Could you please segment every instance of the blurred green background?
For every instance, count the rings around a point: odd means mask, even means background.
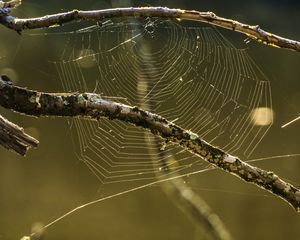
[[[100,185],[89,171],[76,157],[73,151],[71,136],[66,119],[58,118],[43,118],[39,119],[16,114],[1,108],[1,114],[24,127],[26,132],[40,139],[39,149],[31,150],[25,159],[0,148],[0,239],[7,240],[17,239],[30,232],[32,224],[41,222],[45,224],[71,209],[92,200],[136,185],[120,186]],[[46,239],[200,239],[202,235],[184,214],[174,206],[171,200],[167,198],[158,185],[157,187],[148,188],[103,202],[79,211],[47,229]],[[189,177],[188,184],[200,194],[221,218],[236,239],[300,239],[300,216],[284,202],[253,186],[245,183],[230,175],[221,171],[210,171]],[[251,158],[255,158],[300,153],[299,143],[300,121],[282,129],[281,125],[297,117],[300,112],[300,55],[296,52],[268,47],[252,42],[246,46],[243,41],[245,37],[229,31],[219,30],[238,46],[245,48],[269,78],[272,84],[273,108],[275,113],[274,124]],[[260,26],[266,30],[293,39],[300,40],[299,15],[300,1],[268,1],[264,0],[242,1],[233,0],[227,1],[186,1],[180,0],[152,1],[133,1],[132,5],[164,6],[214,12],[221,16]],[[21,86],[44,91],[62,92],[62,88],[58,79],[52,79],[47,68],[49,57],[55,50],[56,43],[46,46],[34,40],[29,44],[24,44],[21,36],[1,26],[0,57],[0,71],[10,76]],[[74,9],[94,9],[125,6],[128,1],[95,1],[91,0],[79,1],[62,0],[52,1],[37,1],[24,0],[22,5],[13,14],[20,17],[32,17]],[[253,163],[258,166],[275,172],[282,177],[295,184],[300,186],[299,163],[300,157],[284,157]]]

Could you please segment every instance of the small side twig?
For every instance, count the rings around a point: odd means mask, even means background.
[[[6,119],[0,115],[0,144],[4,147],[9,150],[12,150],[19,154],[23,156],[27,153],[28,149],[33,147],[33,148],[37,147],[37,146],[39,142],[35,139],[24,132],[24,130],[15,124],[10,122]]]
[[[203,12],[192,10],[176,9],[172,9],[165,7],[133,7],[129,8],[123,8],[105,9],[90,11],[86,11],[74,10],[66,12],[34,18],[21,19],[10,16],[8,12],[4,11],[0,16],[0,23],[18,32],[19,33],[24,30],[29,29],[47,28],[53,26],[59,26],[72,21],[85,20],[100,21],[120,17],[144,17],[142,18],[152,17],[176,19],[202,22],[214,25],[244,34],[249,39],[254,39],[255,41],[276,47],[289,49],[297,51],[300,51],[300,42],[298,41],[288,39],[263,30],[257,25],[249,25],[234,20],[221,17],[218,16],[212,12]]]
[[[17,153],[23,156],[26,154],[29,148],[37,148],[39,141],[25,133],[23,129],[17,125],[9,121],[2,116],[0,114],[0,145],[9,150],[15,151]],[[1,78],[1,81],[5,82],[10,85],[12,84],[11,80],[6,76],[4,74]]]
[[[85,93],[45,93],[14,86],[1,78],[0,81],[0,105],[6,108],[14,110],[32,116],[67,116],[71,117],[78,116],[95,119],[106,118],[123,121],[149,130],[154,134],[159,136],[167,142],[175,143],[217,167],[230,173],[246,181],[264,189],[285,200],[299,212],[300,208],[300,190],[281,179],[277,175],[272,172],[261,169],[244,162],[238,158],[231,155],[218,148],[211,145],[202,139],[196,134],[181,128],[158,115],[150,112],[145,111],[137,107],[134,107],[104,99],[99,94]]]

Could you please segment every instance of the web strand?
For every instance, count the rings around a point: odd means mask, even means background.
[[[81,29],[70,33],[67,41],[68,45],[64,50],[60,60],[53,63],[65,91],[79,91],[94,92],[123,99],[132,104],[143,105],[147,103],[152,110],[168,119],[174,119],[178,125],[191,130],[213,144],[220,146],[226,151],[236,155],[249,157],[271,126],[272,121],[265,125],[257,125],[253,120],[253,110],[261,108],[272,109],[270,83],[244,50],[237,49],[219,33],[215,29],[185,27],[169,21],[148,20],[144,23],[130,22],[112,22],[100,28],[96,26]],[[107,183],[153,179],[159,171],[162,159],[153,163],[152,159],[158,159],[159,152],[150,150],[157,149],[155,136],[149,136],[149,141],[145,140],[143,132],[125,124],[102,120],[98,123],[86,120],[74,119],[72,125],[77,135],[78,153],[79,159],[86,164],[102,183]],[[200,166],[201,161],[176,146],[168,145],[164,152],[164,157],[174,156],[177,163],[172,166],[174,171],[191,171]],[[139,104],[135,99],[142,99]],[[140,91],[144,87],[147,91]]]

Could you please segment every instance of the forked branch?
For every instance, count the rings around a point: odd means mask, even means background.
[[[110,19],[120,17],[140,17],[145,18],[149,17],[164,18],[184,20],[197,21],[214,25],[244,34],[249,38],[261,43],[276,47],[289,49],[297,51],[300,51],[300,42],[298,41],[288,39],[263,30],[257,25],[249,25],[234,20],[221,17],[218,16],[212,12],[202,12],[193,10],[173,9],[165,7],[133,7],[129,8],[123,8],[105,9],[90,11],[84,11],[76,10],[35,18],[22,19],[13,17],[9,15],[9,11],[1,11],[0,18],[0,23],[20,33],[22,31],[28,29],[33,29],[44,28],[62,25],[69,22],[81,20],[102,21],[106,19]]]
[[[202,158],[213,165],[234,175],[237,176],[247,182],[252,183],[264,189],[285,200],[299,212],[300,208],[300,190],[294,186],[286,182],[273,173],[253,166],[244,162],[238,158],[230,155],[218,148],[211,145],[200,138],[197,134],[187,131],[156,114],[145,111],[137,107],[130,106],[104,99],[99,94],[85,93],[45,93],[14,86],[6,78],[5,82],[1,77],[0,82],[0,105],[6,108],[14,110],[32,116],[53,116],[74,117],[76,116],[93,119],[108,118],[112,120],[117,120],[129,123],[146,129],[159,136],[167,142],[174,143],[180,145],[185,149]]]

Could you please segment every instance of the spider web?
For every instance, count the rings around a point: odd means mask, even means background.
[[[149,19],[143,22],[132,19],[128,20],[121,19],[87,26],[79,30],[63,32],[59,29],[47,29],[44,33],[28,34],[24,32],[21,44],[6,44],[13,47],[9,52],[7,46],[3,46],[1,52],[1,62],[11,56],[10,52],[14,52],[13,59],[19,54],[15,61],[21,61],[19,69],[23,84],[31,88],[47,91],[49,86],[40,81],[23,82],[27,76],[42,80],[35,76],[50,77],[56,89],[50,91],[62,91],[55,80],[60,79],[65,91],[85,91],[99,93],[112,100],[138,106],[161,115],[180,126],[197,133],[206,140],[245,160],[250,157],[271,126],[272,120],[267,124],[263,125],[255,121],[254,117],[259,109],[272,109],[270,83],[251,59],[245,49],[237,49],[218,32],[214,28],[190,27],[172,22]],[[180,148],[169,144],[165,146],[160,139],[145,131],[120,122],[102,119],[98,122],[80,119],[71,119],[69,124],[73,136],[75,152],[79,159],[88,166],[101,183],[110,183],[129,182],[127,190],[118,189],[112,194],[113,184],[108,185],[98,198],[76,207],[47,224],[45,229],[78,210],[103,201],[144,188],[155,186],[163,182],[161,173],[164,166],[172,171],[166,176],[169,180],[177,177],[198,174],[211,168],[199,158],[192,155]],[[281,147],[271,146],[272,151],[268,153],[268,146],[264,146],[264,157],[250,160],[255,162],[299,157],[299,154],[290,154],[293,150],[284,146],[284,150],[289,154],[271,156],[281,152]],[[210,188],[201,188],[199,181],[193,182],[192,179],[184,178],[195,191],[216,191],[220,193],[243,194],[236,191]],[[53,218],[53,212],[58,212],[57,205],[53,210],[50,205],[42,213],[48,219],[47,210]],[[43,52],[39,55],[36,54],[34,64],[26,60],[33,52]],[[79,235],[90,230],[79,228],[72,228],[72,232]],[[43,43],[40,51],[30,51],[39,42]],[[54,73],[45,63],[49,60],[55,68]],[[45,57],[45,41],[51,50]],[[1,73],[12,77],[12,72],[7,70]],[[235,210],[238,202],[225,202],[234,205]],[[100,228],[94,226],[98,237]],[[273,148],[278,148],[279,152],[273,152]],[[273,93],[278,97],[275,86]],[[91,183],[82,179],[85,185]],[[35,200],[37,194],[30,194]],[[9,37],[1,40],[12,41]],[[117,184],[123,188],[126,184]],[[283,135],[278,130],[279,138]],[[290,168],[297,169],[296,164]],[[221,204],[225,204],[222,196]],[[41,59],[46,60],[40,65]],[[283,137],[285,144],[288,139]],[[35,209],[31,204],[28,208]],[[38,193],[35,184],[34,191]],[[81,24],[77,22],[75,28]],[[119,212],[114,216],[119,217]],[[10,231],[14,234],[18,231]]]
[[[253,110],[265,108],[272,109],[270,83],[249,56],[245,50],[236,48],[213,28],[193,27],[183,26],[173,22],[150,19],[138,22],[134,19],[110,21],[63,34],[68,36],[61,58],[53,63],[63,87],[64,91],[77,91],[98,93],[107,98],[149,110],[162,116],[187,130],[191,130],[209,142],[220,147],[231,154],[235,154],[242,157],[249,157],[271,126],[272,121],[264,125],[256,124],[253,120]],[[78,158],[89,168],[102,183],[107,183],[153,179],[166,167],[171,170],[169,174],[178,173],[182,174],[209,167],[202,160],[183,150],[180,146],[170,145],[165,146],[161,140],[145,131],[122,122],[103,119],[99,121],[74,119],[69,122],[74,136],[74,144]]]

